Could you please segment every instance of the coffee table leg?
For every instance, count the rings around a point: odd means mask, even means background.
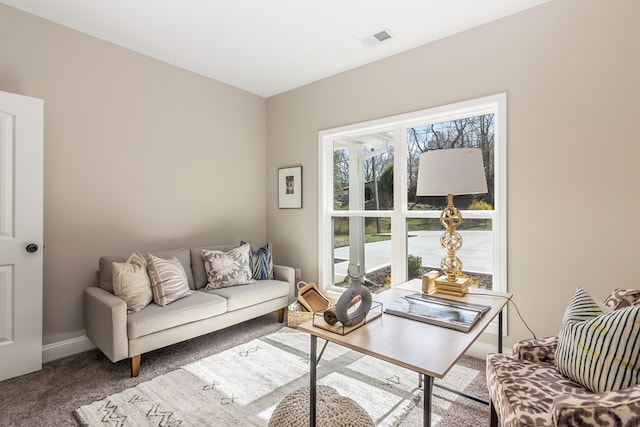
[[[424,405],[423,410],[423,427],[431,427],[431,418],[432,398],[433,382],[433,378],[430,376],[422,374],[423,382],[423,401]]]
[[[310,427],[316,427],[316,384],[317,352],[317,338],[315,335],[311,335],[310,342],[310,355],[309,359],[310,369]]]

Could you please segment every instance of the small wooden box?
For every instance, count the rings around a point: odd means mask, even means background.
[[[330,304],[330,300],[321,294],[314,283],[308,283],[301,281],[297,284],[298,290],[298,300],[308,311],[313,312],[320,311],[328,308]]]

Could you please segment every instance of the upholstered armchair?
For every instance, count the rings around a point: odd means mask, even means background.
[[[512,356],[501,354],[490,354],[487,359],[487,384],[491,399],[491,426],[513,427],[532,426],[640,426],[640,385],[634,385],[613,391],[594,392],[578,382],[566,377],[557,366],[556,353],[558,346],[558,336],[538,339],[525,339],[514,344]],[[604,305],[613,310],[640,305],[640,290],[616,290],[605,300]]]

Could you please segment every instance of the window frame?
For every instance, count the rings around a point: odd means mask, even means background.
[[[355,211],[334,210],[333,201],[333,141],[338,138],[390,131],[394,132],[394,189],[406,188],[407,178],[407,154],[406,129],[422,125],[493,113],[494,119],[494,209],[490,211],[461,211],[464,218],[488,218],[492,220],[493,252],[493,290],[507,292],[507,152],[507,99],[506,92],[480,98],[344,126],[320,131],[318,135],[319,173],[319,253],[318,266],[320,287],[329,295],[338,297],[343,289],[333,286],[333,264],[332,218],[353,216],[366,217],[389,217],[391,221],[391,273],[393,286],[407,281],[407,218],[439,218],[440,211],[409,211],[407,191],[394,191],[393,210]]]

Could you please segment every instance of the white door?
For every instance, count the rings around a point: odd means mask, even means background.
[[[0,91],[0,381],[41,369],[42,365],[42,331],[43,207],[43,104],[42,100]]]

